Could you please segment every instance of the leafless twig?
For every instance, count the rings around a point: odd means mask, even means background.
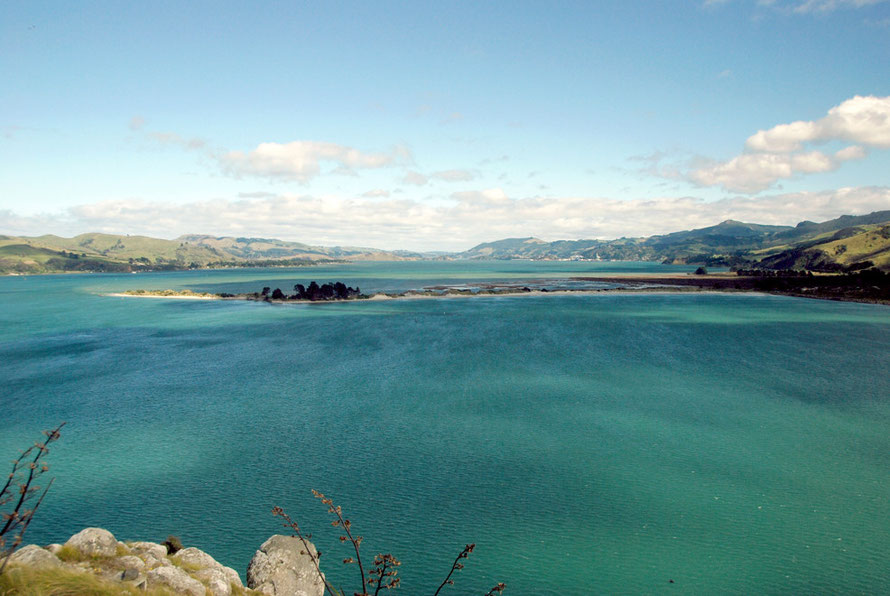
[[[60,438],[60,429],[66,424],[63,422],[53,430],[43,431],[46,439],[31,446],[13,461],[12,469],[0,491],[0,510],[2,526],[0,530],[0,556],[4,560],[0,566],[0,574],[2,574],[10,557],[22,542],[24,535],[36,512],[43,501],[53,481],[52,479],[40,493],[41,487],[34,484],[50,467],[42,460],[49,452],[49,444]],[[29,509],[25,506],[36,497],[35,505]]]

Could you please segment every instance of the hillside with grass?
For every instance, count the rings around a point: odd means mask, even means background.
[[[90,233],[68,238],[51,235],[32,237],[0,236],[0,274],[32,274],[70,272],[126,272],[231,267],[308,266],[314,264],[358,260],[406,260],[420,257],[409,253],[396,253],[369,248],[349,247],[316,247],[300,243],[272,239],[221,237],[201,235],[188,235],[172,240],[141,236]]]
[[[763,267],[773,269],[805,269],[826,271],[864,268],[870,265],[890,271],[890,222],[885,224],[847,227],[832,233],[821,234],[815,238],[775,252],[776,248],[761,251],[762,257],[759,262]]]
[[[388,251],[363,247],[325,247],[267,238],[185,235],[173,240],[136,236],[93,233],[67,238],[51,235],[35,237],[0,236],[0,274],[30,274],[87,271],[92,272],[116,272],[234,267],[302,266],[331,262],[416,260],[427,258],[497,260],[525,259],[534,260],[648,261],[746,269],[804,269],[826,272],[856,270],[873,266],[890,271],[890,209],[859,216],[847,215],[820,223],[805,221],[793,226],[763,225],[727,220],[713,226],[647,237],[635,238],[545,241],[534,237],[512,238],[483,243],[460,253],[421,253],[405,251]]]
[[[845,216],[819,223],[805,221],[793,226],[773,226],[727,220],[713,226],[641,238],[623,238],[612,240],[584,240],[547,242],[536,238],[514,238],[481,244],[454,256],[463,259],[599,260],[655,261],[670,264],[689,264],[746,268],[791,269],[810,269],[816,271],[843,271],[869,262],[882,269],[890,269],[888,250],[890,243],[890,210],[859,216]]]

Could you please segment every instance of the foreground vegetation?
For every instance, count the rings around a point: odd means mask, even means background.
[[[143,589],[113,581],[94,574],[63,568],[37,568],[18,566],[0,575],[0,595],[41,596],[66,596],[79,595],[102,596],[117,596],[123,594],[137,596],[175,596],[174,592],[163,588]]]
[[[346,557],[342,562],[346,565],[354,565],[359,576],[359,589],[353,591],[354,596],[371,596],[372,590],[374,596],[378,596],[380,591],[394,589],[400,587],[401,580],[398,576],[401,563],[394,555],[380,553],[375,556],[370,565],[362,562],[361,551],[362,536],[354,534],[351,521],[345,517],[341,507],[334,504],[333,500],[318,491],[312,490],[313,494],[327,509],[334,518],[330,524],[342,532],[339,536],[339,542],[347,544],[354,555]],[[275,506],[272,514],[281,518],[285,527],[291,530],[303,545],[315,569],[323,581],[325,593],[335,596],[346,596],[346,592],[333,586],[323,575],[319,564],[320,556],[308,541],[309,536],[303,533],[299,525],[280,507]],[[453,575],[465,567],[463,562],[475,548],[475,544],[467,544],[456,557],[443,581],[439,584],[432,596],[438,596],[445,586],[454,585]],[[502,593],[506,588],[506,584],[501,581],[485,593],[484,596],[495,596]]]
[[[35,484],[49,468],[45,461],[49,444],[59,439],[62,425],[44,433],[46,440],[36,443],[15,459],[6,483],[0,491],[0,518],[5,522],[0,528],[0,595],[59,596],[86,594],[101,596],[116,594],[147,594],[153,596],[173,594],[240,596],[261,593],[244,587],[236,571],[220,564],[207,554],[195,548],[184,549],[178,538],[170,535],[163,544],[144,542],[119,542],[109,531],[99,528],[87,528],[71,537],[64,545],[54,544],[43,548],[31,545],[18,551],[27,528],[51,486],[52,480],[43,489]],[[248,568],[248,586],[276,594],[307,593],[293,585],[293,576],[307,583],[307,591],[315,584],[332,596],[345,596],[346,592],[333,586],[325,577],[319,565],[320,555],[296,522],[278,506],[271,511],[292,531],[304,550],[292,550],[291,554],[310,559],[310,577],[301,579],[304,575],[293,560],[287,568],[286,555],[275,552],[271,569],[259,550]],[[332,526],[342,531],[338,541],[348,543],[355,556],[343,559],[344,564],[355,564],[362,580],[353,596],[378,596],[380,591],[398,588],[401,582],[397,572],[401,564],[392,554],[377,554],[369,566],[361,560],[362,537],[353,533],[352,524],[330,498],[313,490],[314,494],[334,517]],[[464,567],[463,562],[476,547],[468,543],[458,555],[432,596],[438,596],[445,587],[454,584],[453,575]],[[497,583],[484,596],[496,596],[506,589],[505,583]],[[281,536],[276,536],[260,547],[262,551]]]

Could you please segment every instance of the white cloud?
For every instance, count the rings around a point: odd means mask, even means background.
[[[781,153],[799,150],[804,142],[809,142],[817,139],[818,131],[816,123],[799,121],[794,123],[778,125],[769,130],[762,130],[749,137],[745,144],[747,148],[754,151],[775,152]]]
[[[834,156],[837,161],[841,162],[845,161],[865,159],[867,153],[863,147],[854,145],[842,149],[836,152]]]
[[[825,117],[814,121],[798,121],[759,131],[746,140],[746,152],[725,162],[708,163],[687,173],[687,178],[697,184],[705,186],[720,186],[732,192],[756,193],[768,188],[778,180],[791,178],[797,175],[833,171],[843,162],[864,159],[867,154],[864,146],[882,149],[890,147],[890,97],[856,96],[830,109]],[[807,145],[832,141],[853,142],[858,144],[842,148],[832,156],[816,150],[804,152]]]
[[[809,13],[818,12],[822,13],[831,12],[840,8],[860,8],[881,3],[887,0],[806,0],[794,6],[794,11],[798,13]]]
[[[820,221],[846,214],[861,214],[890,207],[890,187],[861,187],[818,192],[806,192],[755,197],[734,197],[712,202],[689,196],[627,201],[596,197],[511,197],[498,188],[455,193],[448,199],[437,201],[385,198],[371,202],[362,197],[283,195],[250,199],[198,201],[184,204],[130,200],[81,205],[55,215],[19,216],[11,212],[0,212],[0,233],[35,235],[49,232],[68,236],[89,231],[140,234],[170,238],[186,233],[272,237],[323,245],[364,245],[387,249],[462,250],[481,242],[508,237],[536,236],[548,239],[609,238],[624,236],[644,236],[707,226],[729,219],[768,224],[795,224],[804,219]]]
[[[218,157],[220,163],[226,172],[235,176],[252,176],[305,182],[321,173],[322,163],[330,163],[339,172],[370,168],[379,168],[397,164],[409,156],[404,148],[396,148],[387,153],[366,153],[354,148],[329,142],[307,141],[293,141],[285,144],[270,142],[262,143],[250,152],[232,151]]]
[[[839,9],[859,9],[885,2],[888,0],[757,0],[756,5],[760,7],[769,7],[781,12],[802,14],[821,13],[830,13]],[[703,4],[704,8],[726,4],[730,0],[704,0]]]
[[[863,152],[840,150],[841,158],[829,156],[819,151],[795,154],[785,154],[763,153],[743,154],[728,161],[692,171],[689,175],[690,180],[702,186],[720,186],[731,192],[756,193],[765,190],[778,180],[791,178],[800,173],[815,173],[832,171],[838,168],[841,161],[860,159],[864,156]],[[846,149],[856,149],[854,146]]]
[[[475,179],[475,174],[468,170],[453,169],[451,170],[447,170],[435,172],[430,174],[430,178],[434,178],[440,180],[448,182],[456,182],[469,181]]]
[[[403,183],[419,186],[425,185],[432,180],[438,180],[446,182],[463,182],[470,181],[476,178],[476,174],[469,170],[455,169],[439,171],[426,175],[416,171],[409,171],[402,179]]]
[[[799,150],[805,143],[836,140],[848,141],[878,148],[890,148],[890,97],[856,96],[830,109],[826,116],[816,121],[801,121],[776,126],[771,129],[758,131],[747,140],[746,146],[749,150],[772,152],[787,152]]]
[[[388,197],[390,196],[390,192],[386,190],[382,189],[374,189],[363,193],[362,196],[369,198],[375,198]]]
[[[168,132],[150,132],[146,135],[153,140],[163,145],[177,145],[191,150],[204,148],[207,144],[205,140],[198,138],[185,138],[176,133]]]
[[[418,186],[422,186],[428,183],[429,178],[425,175],[415,171],[408,171],[402,179],[402,183]]]

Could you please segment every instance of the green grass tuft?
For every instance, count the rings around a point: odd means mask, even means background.
[[[118,595],[173,596],[172,591],[161,589],[154,589],[146,591],[138,590],[125,584],[109,581],[88,572],[81,572],[60,568],[47,568],[37,569],[28,567],[11,566],[0,577],[0,596],[81,596],[114,596]]]

